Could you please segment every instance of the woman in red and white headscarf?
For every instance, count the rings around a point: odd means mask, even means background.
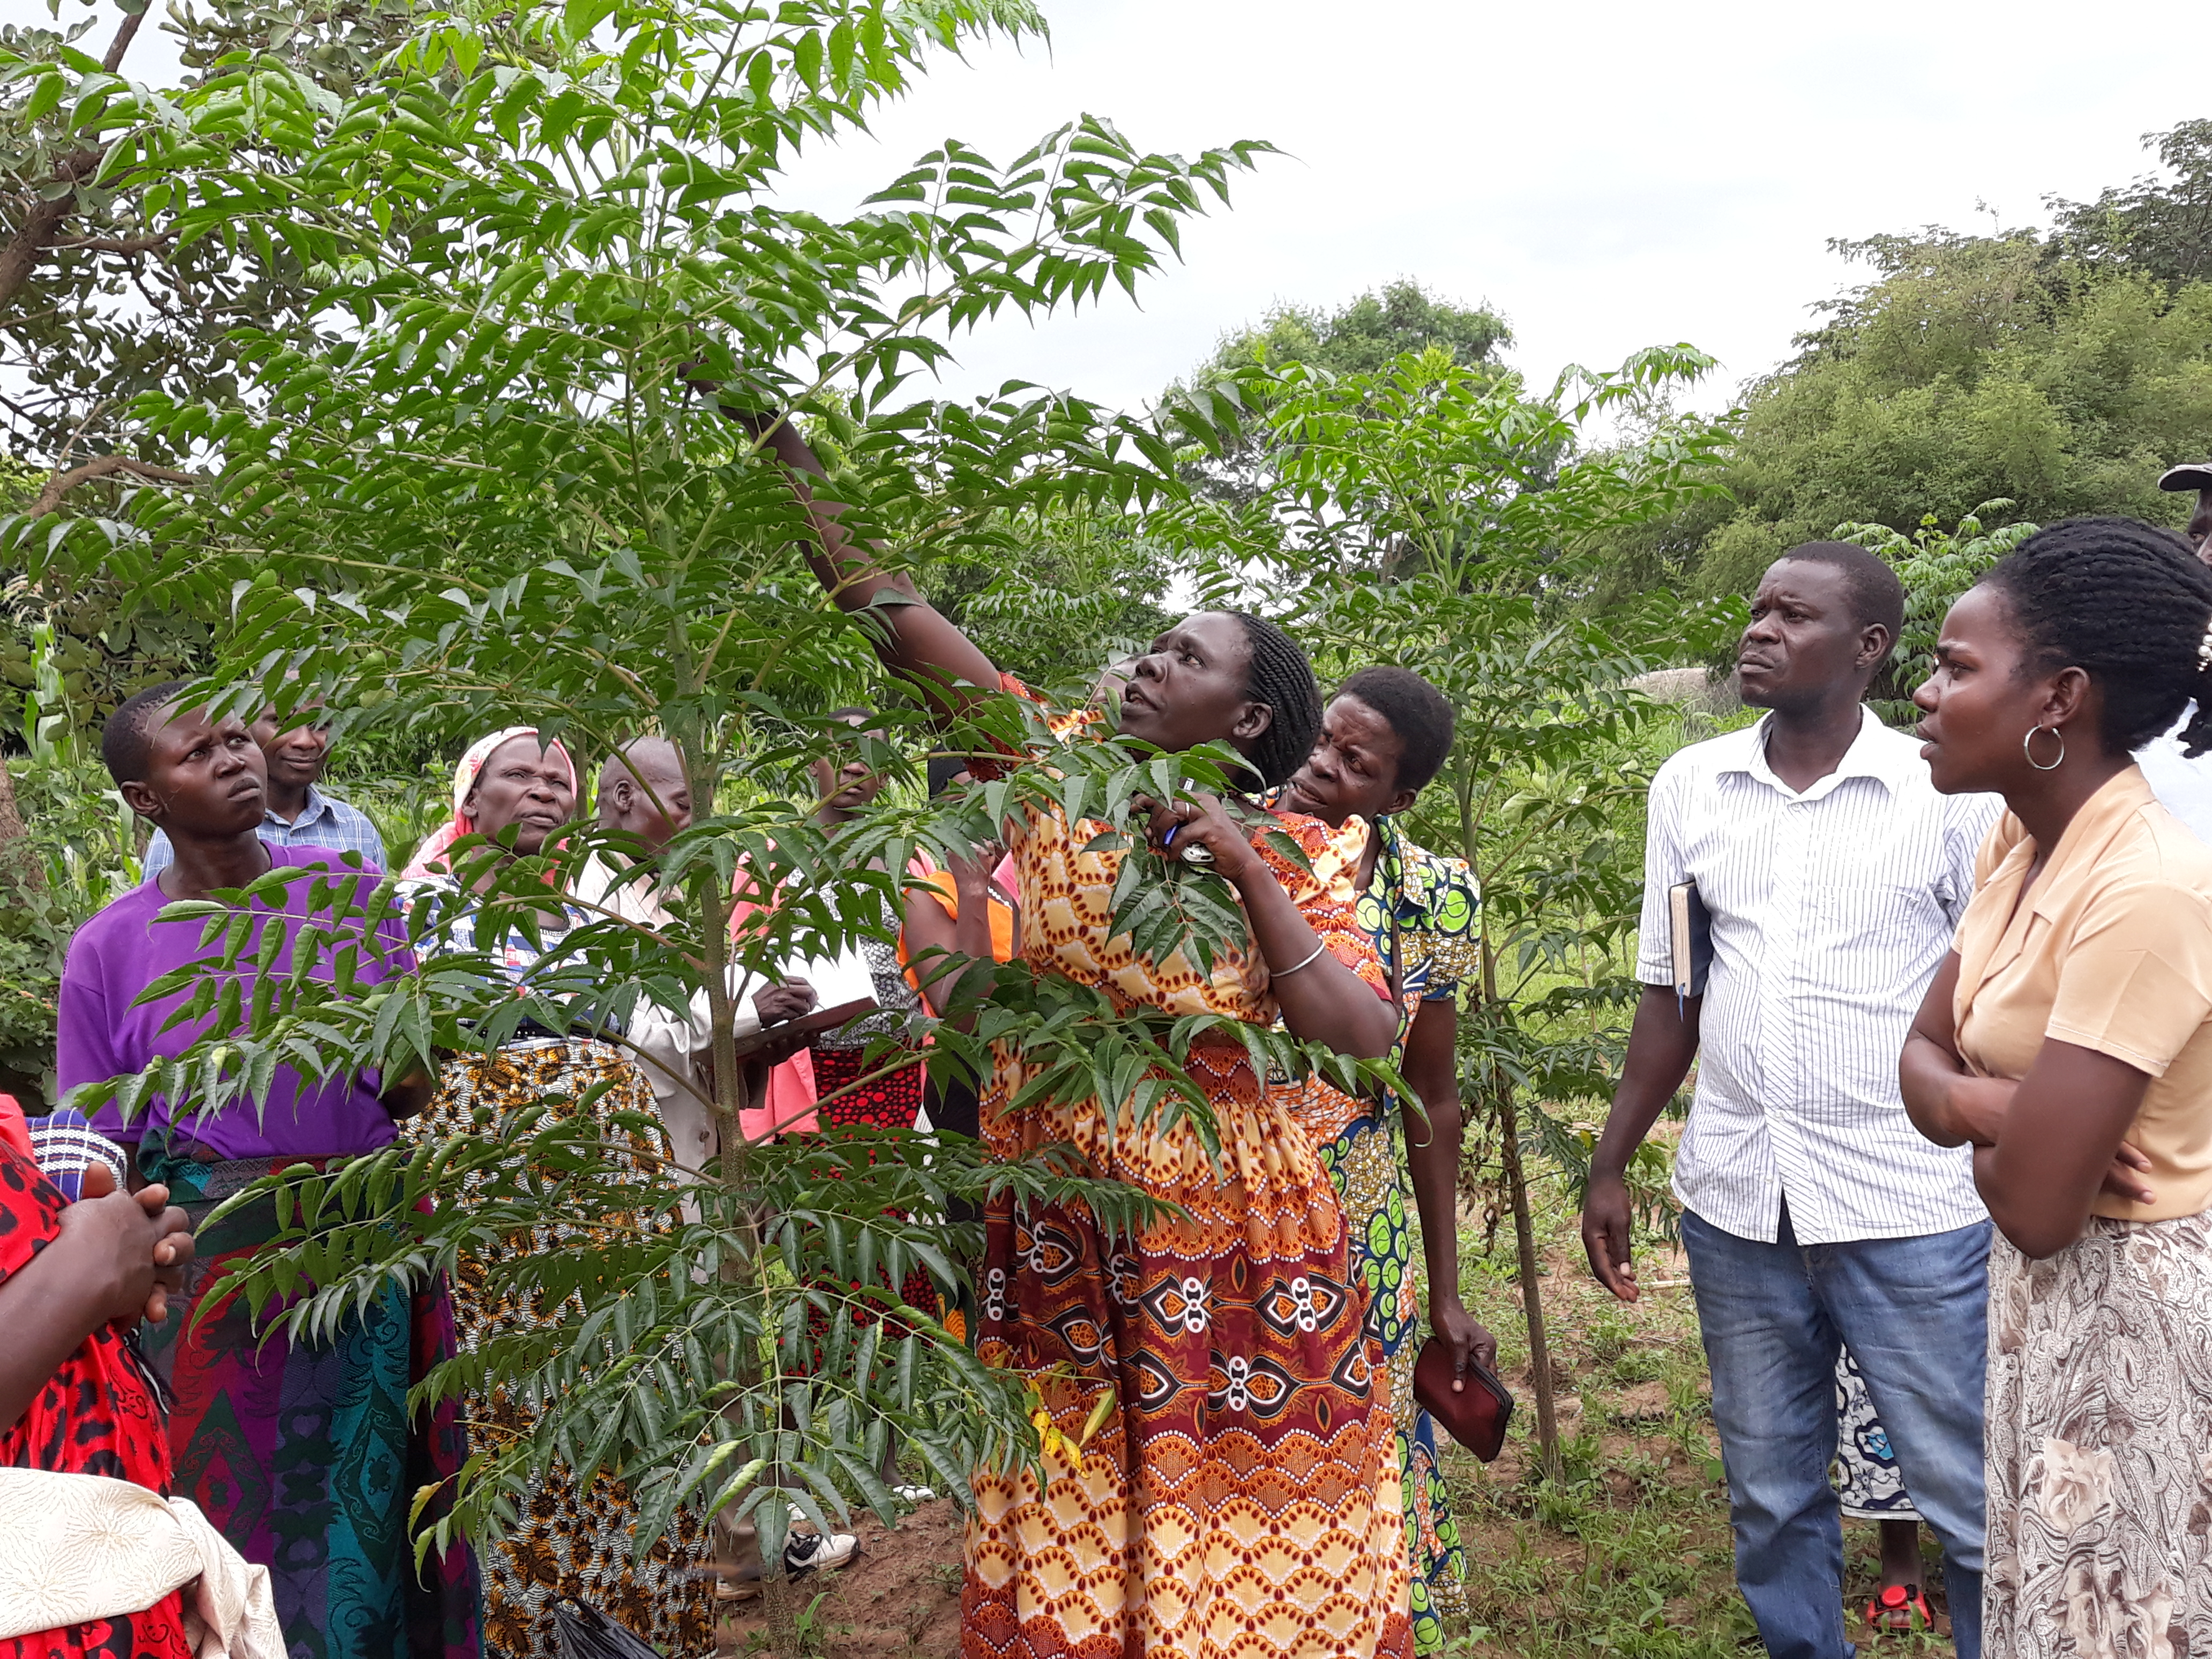
[[[695,1510],[679,1509],[652,1559],[634,1559],[630,1546],[635,1509],[625,1488],[603,1474],[586,1493],[566,1466],[559,1465],[516,1504],[518,1522],[501,1544],[482,1554],[486,1653],[505,1659],[559,1659],[552,1604],[571,1594],[611,1612],[660,1651],[704,1652],[713,1643],[709,1526]],[[420,946],[424,959],[477,951],[520,988],[586,914],[548,902],[535,940],[513,927],[500,940],[479,939],[468,898],[492,884],[495,864],[465,888],[451,867],[453,848],[471,835],[497,840],[512,829],[516,854],[533,856],[580,814],[578,773],[566,749],[526,726],[497,732],[471,745],[455,767],[452,820],[426,838],[405,868],[410,905],[438,904],[437,924]],[[473,1132],[476,1109],[491,1107],[497,1136],[509,1115],[550,1099],[556,1114],[586,1109],[602,1120],[609,1164],[665,1158],[666,1148],[612,1122],[615,1113],[655,1115],[655,1094],[630,1052],[598,1034],[526,1021],[493,1053],[464,1052],[446,1063],[432,1104],[400,1130],[406,1139],[439,1139]],[[569,1310],[519,1305],[495,1294],[480,1262],[464,1258],[454,1279],[453,1303],[463,1346],[472,1348],[488,1336],[559,1322]],[[504,1395],[467,1402],[472,1451],[530,1432],[531,1410]],[[544,1252],[562,1248],[565,1231],[549,1224],[509,1241],[512,1250]],[[471,867],[479,859],[465,849],[459,862]]]

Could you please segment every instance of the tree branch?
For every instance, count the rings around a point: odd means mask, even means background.
[[[131,238],[88,237],[53,242],[49,246],[55,250],[82,250],[120,254],[133,254],[151,252],[165,246],[175,239],[177,232],[173,229],[155,235]]]
[[[55,510],[66,493],[78,485],[101,477],[124,473],[149,481],[195,488],[204,481],[194,475],[119,455],[102,455],[52,478],[26,511],[34,520]]]
[[[75,185],[100,165],[103,150],[86,148],[60,159],[56,167],[52,182],[71,187],[52,201],[43,201],[26,216],[17,233],[0,252],[0,312],[10,305],[30,277],[42,255],[51,248],[62,227],[75,210]],[[125,15],[102,61],[105,70],[116,73],[144,17],[145,10]]]

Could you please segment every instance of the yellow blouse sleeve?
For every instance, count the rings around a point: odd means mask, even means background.
[[[2045,1036],[2114,1057],[2154,1078],[2160,1077],[2212,1014],[2212,898],[2188,886],[2156,880],[2118,883],[2090,898],[2064,951]]]

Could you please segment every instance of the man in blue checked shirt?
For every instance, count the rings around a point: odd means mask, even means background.
[[[374,823],[359,810],[325,794],[316,787],[325,770],[331,746],[328,725],[308,724],[282,730],[275,709],[264,709],[248,729],[267,760],[267,793],[264,818],[258,834],[264,842],[276,846],[314,846],[358,853],[365,863],[386,869],[386,851]],[[155,830],[142,863],[143,879],[152,881],[173,861],[173,853],[165,831]]]

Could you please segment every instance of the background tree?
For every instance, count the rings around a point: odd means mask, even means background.
[[[1564,1113],[1607,1097],[1633,999],[1632,934],[1642,884],[1642,801],[1652,759],[1642,736],[1653,721],[1674,718],[1629,690],[1626,682],[1686,645],[1700,650],[1737,624],[1731,606],[1692,607],[1661,594],[1604,626],[1583,605],[1607,538],[1709,491],[1729,434],[1716,422],[1673,422],[1644,443],[1593,449],[1585,437],[1595,420],[1704,374],[1711,360],[1681,346],[1640,353],[1610,374],[1570,370],[1545,392],[1437,348],[1400,355],[1373,373],[1328,376],[1294,366],[1265,401],[1266,440],[1281,459],[1272,490],[1241,511],[1209,504],[1194,514],[1194,535],[1218,555],[1212,586],[1287,602],[1286,622],[1313,646],[1325,682],[1374,662],[1403,665],[1431,679],[1455,707],[1459,732],[1450,759],[1408,825],[1422,845],[1468,860],[1481,883],[1483,972],[1468,993],[1460,1048],[1470,1123],[1496,1123],[1527,1319],[1539,1440],[1547,1471],[1559,1472],[1559,1443],[1529,1191],[1531,1156],[1540,1152],[1571,1177],[1587,1166],[1588,1140]],[[1639,1186],[1656,1204],[1664,1162],[1656,1152]]]
[[[1273,395],[1270,377],[1296,365],[1328,374],[1370,374],[1406,352],[1440,349],[1462,367],[1495,368],[1497,352],[1512,342],[1506,319],[1485,306],[1467,307],[1434,295],[1413,278],[1401,278],[1330,310],[1279,304],[1256,324],[1226,334],[1187,382],[1191,387],[1230,389],[1261,404]],[[1249,503],[1270,488],[1271,441],[1255,427],[1245,429],[1217,453],[1207,453],[1188,464],[1192,481],[1208,495],[1229,504]]]
[[[2055,228],[1966,234],[1937,227],[1831,245],[1872,268],[1874,279],[1817,307],[1819,325],[1799,337],[1796,356],[1746,389],[1741,440],[1723,475],[1728,491],[1617,540],[1607,596],[1680,582],[1708,595],[1745,592],[1778,552],[1848,520],[1911,535],[1927,514],[1948,525],[1999,499],[2019,518],[2044,524],[2077,514],[2118,513],[2179,526],[2191,503],[2154,488],[2166,466],[2212,452],[2212,300],[2205,228],[2212,204],[2212,122],[2191,122],[2148,138],[2164,169],[2084,204],[2054,199]]]

